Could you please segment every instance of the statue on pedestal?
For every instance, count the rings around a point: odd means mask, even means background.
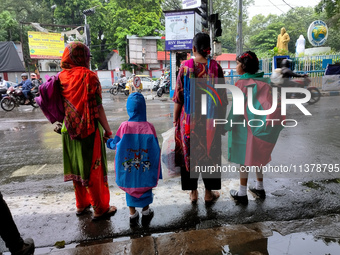
[[[305,50],[305,43],[306,43],[305,39],[303,35],[300,35],[296,42],[295,47],[296,45],[296,54],[297,58],[300,54],[304,54]]]
[[[281,28],[281,32],[278,36],[277,42],[277,46],[276,47],[280,50],[278,51],[283,50],[284,50],[288,52],[288,44],[290,40],[290,38],[284,27]]]

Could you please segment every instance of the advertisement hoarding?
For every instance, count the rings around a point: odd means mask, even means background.
[[[192,40],[194,36],[195,32],[195,11],[184,11],[182,12],[173,12],[165,13],[165,17],[166,39],[166,50],[183,50],[192,48]]]
[[[47,33],[31,31],[28,31],[28,40],[30,52],[30,57],[33,59],[61,59],[63,52],[65,48],[64,37],[60,34],[62,33]]]
[[[127,37],[128,41],[128,46],[129,54],[128,52],[129,59],[128,63],[141,64],[154,64],[158,63],[157,56],[157,40],[161,39],[161,37],[149,36],[143,37],[129,36]]]

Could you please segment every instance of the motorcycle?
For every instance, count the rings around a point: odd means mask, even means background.
[[[161,81],[161,79],[157,79],[159,80],[155,81],[153,86],[152,91],[157,91],[159,89]]]
[[[319,101],[321,97],[321,93],[317,87],[311,86],[310,87],[311,81],[311,79],[307,76],[302,79],[304,80],[292,80],[296,86],[293,87],[296,87],[305,88],[310,91],[311,95],[310,99],[307,103],[311,105],[314,104]],[[271,84],[273,87],[277,87],[279,88],[279,92],[281,92],[280,89],[281,89],[284,82],[283,78],[279,77],[280,73],[280,70],[278,70],[272,75],[271,80],[272,80]],[[300,98],[304,98],[306,94],[300,93],[287,93],[287,98],[293,98],[291,97]]]
[[[0,88],[0,100],[7,95],[7,88]]]
[[[12,111],[15,107],[19,107],[21,105],[25,105],[26,98],[25,97],[23,93],[21,88],[16,88],[12,86],[7,90],[7,95],[4,96],[1,100],[0,104],[2,109],[6,111]],[[35,108],[39,107],[34,98],[38,96],[38,92],[32,91],[30,93],[29,101],[29,105],[30,105]]]
[[[109,91],[112,95],[116,95],[120,92],[125,93],[126,83],[116,82],[118,83],[114,83],[112,89],[111,87]]]
[[[157,95],[158,97],[162,97],[163,93],[169,94],[170,92],[170,79],[165,79],[162,84],[158,89],[157,91]]]
[[[311,98],[307,103],[311,105],[314,104],[319,101],[321,97],[321,93],[318,88],[313,86],[309,86],[312,80],[307,77],[306,77],[302,80],[296,80],[295,82],[299,84],[301,88],[305,88],[310,91],[311,95]],[[305,96],[304,94],[299,93],[295,93],[295,97],[302,98],[306,97]],[[291,97],[294,95],[292,94],[291,95],[287,95]]]

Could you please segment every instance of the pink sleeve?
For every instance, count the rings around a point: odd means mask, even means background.
[[[119,136],[117,137],[122,138],[126,131],[127,121],[126,121],[122,123],[121,124],[116,133],[116,136]]]

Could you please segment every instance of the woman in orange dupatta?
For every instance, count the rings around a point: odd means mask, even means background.
[[[78,42],[72,42],[66,46],[62,57],[61,64],[62,71],[59,76],[65,109],[65,116],[62,128],[64,175],[64,181],[73,181],[75,192],[77,212],[75,213],[79,216],[85,213],[92,206],[94,210],[94,215],[93,220],[99,220],[109,218],[116,212],[117,208],[109,204],[110,200],[110,196],[107,179],[107,166],[105,144],[102,137],[112,138],[112,134],[102,104],[101,86],[97,75],[89,69],[90,55],[89,48],[82,43]],[[103,129],[106,131],[103,135]]]

